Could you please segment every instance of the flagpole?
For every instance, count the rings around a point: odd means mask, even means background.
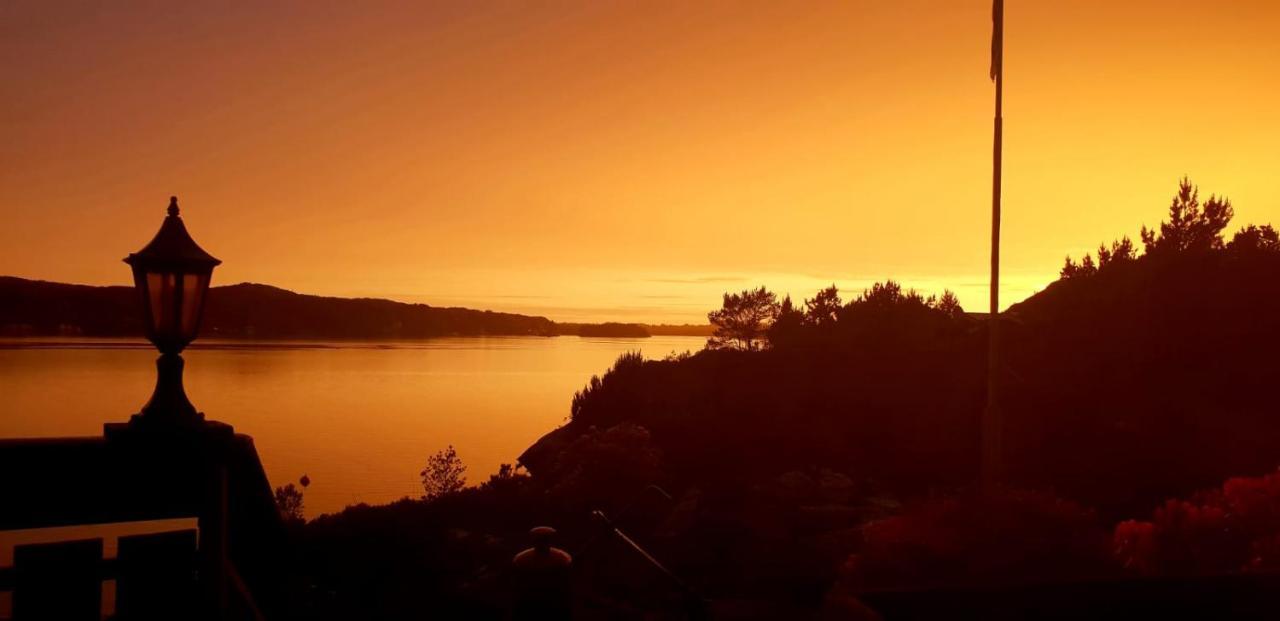
[[[1002,98],[1003,76],[1003,0],[993,0],[993,24],[991,76],[995,83],[995,100],[992,192],[990,300],[988,320],[987,398],[982,424],[982,443],[981,482],[984,489],[990,491],[1000,484],[1002,476],[1002,446],[1003,424],[1000,407],[999,374],[1000,367],[999,275],[1002,168]]]

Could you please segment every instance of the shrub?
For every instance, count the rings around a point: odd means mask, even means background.
[[[466,485],[465,472],[466,468],[453,446],[449,445],[446,449],[440,451],[428,458],[426,466],[420,473],[424,490],[424,499],[431,500],[460,491]]]
[[[1002,583],[1084,577],[1108,573],[1113,569],[1107,551],[1107,535],[1093,511],[1043,492],[1005,491],[989,495],[969,494],[929,499],[906,507],[899,515],[866,524],[861,549],[847,560],[844,570],[845,585],[854,590],[887,588]]]
[[[274,499],[282,518],[287,522],[305,522],[303,493],[292,482],[284,486],[275,488]]]
[[[1200,493],[1187,500],[1171,499],[1156,509],[1149,521],[1129,520],[1116,525],[1113,538],[1115,555],[1125,568],[1144,575],[1170,575],[1238,572],[1280,567],[1280,472],[1260,477],[1239,477],[1228,479],[1221,488]]]

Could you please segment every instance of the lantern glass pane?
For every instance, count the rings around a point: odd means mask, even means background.
[[[152,328],[156,336],[162,339],[167,339],[174,334],[176,303],[175,293],[176,287],[176,274],[163,272],[148,272],[146,276],[149,302],[151,313]]]
[[[198,330],[198,324],[203,303],[203,295],[207,289],[209,278],[208,274],[188,274],[182,274],[182,299],[180,324],[182,337],[184,341],[188,342],[194,339]]]

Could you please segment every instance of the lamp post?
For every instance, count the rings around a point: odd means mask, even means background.
[[[189,235],[180,216],[176,197],[171,197],[166,217],[154,238],[143,248],[123,259],[132,269],[135,286],[142,301],[147,337],[161,353],[157,361],[157,382],[152,396],[135,419],[138,423],[174,426],[199,423],[203,417],[188,400],[183,387],[182,377],[184,362],[180,353],[196,337],[213,268],[222,262],[201,249]]]

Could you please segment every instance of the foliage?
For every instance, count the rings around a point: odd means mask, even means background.
[[[961,318],[964,314],[964,310],[961,305],[956,295],[951,290],[944,290],[943,295],[934,303],[934,308],[950,318],[955,319]]]
[[[526,493],[529,479],[512,466],[493,475],[488,482],[427,502],[405,499],[381,506],[355,505],[336,513],[320,516],[308,523],[296,541],[297,598],[308,605],[303,611],[293,606],[289,618],[314,620],[387,619],[503,619],[509,585],[503,580],[513,555],[528,544],[528,529],[543,520],[559,525],[567,521],[558,514],[549,516],[539,494]]]
[[[900,284],[892,280],[888,280],[882,283],[874,283],[870,289],[863,291],[859,298],[850,303],[850,307],[865,306],[872,306],[887,307],[907,304],[924,306],[925,300],[918,292],[913,289],[904,290]]]
[[[966,319],[952,295],[928,298],[894,283],[879,283],[838,308],[824,331],[801,317],[807,310],[783,297],[767,336],[770,346],[749,354],[713,350],[649,361],[630,351],[573,397],[572,419],[519,457],[535,476],[504,468],[483,484],[433,502],[357,508],[306,526],[332,575],[317,589],[348,605],[345,618],[402,618],[406,604],[422,606],[418,616],[440,616],[440,601],[464,592],[492,605],[500,568],[527,543],[523,533],[537,522],[589,537],[583,516],[596,507],[616,518],[650,482],[673,493],[676,505],[648,537],[633,530],[651,522],[633,515],[624,526],[678,574],[716,585],[717,593],[760,595],[765,568],[798,576],[789,560],[805,554],[821,556],[825,581],[846,558],[845,580],[859,589],[973,582],[1065,581],[1123,570],[1146,573],[1262,570],[1280,566],[1280,520],[1274,476],[1230,482],[1221,490],[1162,506],[1150,520],[1109,528],[1115,521],[1241,472],[1273,469],[1280,431],[1274,416],[1274,378],[1280,374],[1280,259],[1270,227],[1245,227],[1224,249],[1142,256],[1122,237],[1089,261],[1098,277],[1052,286],[1010,309],[1006,326],[1006,473],[1046,493],[1010,492],[989,499],[962,493],[898,505],[897,500],[963,487],[977,476],[978,422],[984,401],[986,336],[981,323]],[[898,513],[862,527],[861,520]]]
[[[913,289],[904,289],[897,281],[876,282],[848,304],[843,303],[838,289],[835,285],[822,289],[812,298],[805,300],[803,310],[796,308],[788,295],[778,306],[771,324],[764,334],[770,347],[788,349],[814,349],[874,341],[929,340],[945,332],[964,316],[964,311],[954,293],[948,290],[941,297],[931,296],[927,298]],[[744,346],[745,339],[731,342],[734,348],[752,350],[763,349],[758,345]],[[709,349],[723,348],[726,344],[722,341],[709,343]],[[741,295],[725,294],[736,305],[740,304]],[[762,288],[753,292],[760,296]]]
[[[1158,230],[1142,227],[1140,234],[1146,256],[1158,256],[1197,251],[1220,250],[1226,247],[1222,234],[1235,212],[1228,198],[1212,196],[1204,203],[1200,202],[1198,189],[1184,176],[1170,204],[1167,219],[1161,223]],[[1112,242],[1111,246],[1099,245],[1096,262],[1086,253],[1078,263],[1068,255],[1059,275],[1063,280],[1092,276],[1115,265],[1129,263],[1139,258],[1135,244],[1126,236]],[[1269,226],[1259,227],[1250,226],[1235,235],[1241,247],[1270,248],[1280,247],[1280,241]]]
[[[1105,244],[1100,244],[1097,251],[1098,259],[1098,269],[1103,269],[1115,264],[1132,261],[1137,258],[1136,247],[1127,235],[1118,240],[1113,241],[1109,249]]]
[[[973,493],[928,499],[908,506],[898,515],[864,525],[862,548],[845,563],[844,580],[850,589],[884,588],[1016,582],[1090,577],[1111,572],[1106,532],[1093,511],[1043,492],[1001,491],[990,495]]]
[[[805,301],[804,319],[809,325],[821,327],[831,325],[835,323],[842,304],[836,284],[821,290],[811,299]]]
[[[661,474],[662,452],[653,445],[651,434],[644,427],[631,423],[622,423],[605,429],[591,428],[568,444],[557,456],[556,461],[546,473],[549,479],[556,482],[549,491],[553,497],[561,498],[566,503],[583,505],[584,510],[591,505],[631,498],[639,490],[658,481]]]
[[[621,354],[603,377],[593,375],[584,389],[575,393],[572,399],[570,409],[570,420],[577,420],[587,401],[593,398],[597,398],[604,389],[605,380],[612,379],[616,380],[612,385],[625,382],[627,378],[633,377],[646,364],[640,351],[628,351]],[[678,356],[675,360],[681,360]]]
[[[426,465],[420,473],[424,490],[424,499],[431,500],[458,492],[464,488],[466,483],[465,473],[466,468],[453,446],[449,445],[446,449],[440,451],[428,458]]]
[[[766,334],[780,310],[776,295],[762,286],[753,290],[745,290],[736,294],[724,293],[722,308],[708,313],[708,320],[716,328],[714,333],[706,345],[711,349],[739,349],[749,351],[761,349],[767,343]]]
[[[1115,555],[1125,568],[1144,575],[1161,574],[1166,575],[1216,573],[1280,569],[1280,472],[1260,477],[1237,477],[1229,479],[1219,488],[1197,494],[1186,500],[1170,499],[1154,511],[1151,519],[1146,521],[1130,520],[1117,524],[1114,534]]]
[[[1198,251],[1222,249],[1224,245],[1222,233],[1234,214],[1230,201],[1224,197],[1211,196],[1203,205],[1199,199],[1198,187],[1193,185],[1185,176],[1180,182],[1178,191],[1171,202],[1168,220],[1161,223],[1158,233],[1143,227],[1141,235],[1147,253]]]
[[[688,350],[677,352],[673,350],[662,359],[667,362],[680,362],[692,358],[694,354],[692,351]]]
[[[518,489],[531,479],[520,464],[513,465],[505,463],[499,465],[499,470],[490,476],[488,480],[480,485],[481,490],[505,490]]]
[[[934,347],[959,335],[964,313],[953,293],[945,292],[942,300],[935,296],[925,297],[915,289],[905,289],[896,281],[888,280],[873,285],[839,310],[832,335],[834,341],[843,347],[858,346],[881,351],[894,351],[903,355]]]
[[[864,342],[868,340],[893,341],[902,339],[929,340],[952,330],[965,315],[956,295],[947,289],[942,296],[925,296],[913,289],[905,289],[895,280],[874,283],[848,304],[843,303],[838,288],[834,284],[817,292],[814,297],[805,300],[803,309],[796,308],[789,295],[779,303],[775,295],[762,286],[757,289],[724,294],[722,308],[707,315],[716,331],[707,344],[707,350],[727,349],[757,351],[771,347],[789,349],[830,347],[837,343]]]
[[[1230,249],[1238,251],[1249,251],[1280,252],[1280,235],[1270,224],[1259,226],[1250,224],[1236,233],[1229,245]]]
[[[1067,257],[1064,265],[1060,272],[1061,279],[1067,279],[1092,276],[1098,272],[1091,256],[1087,254],[1081,260],[1077,265],[1070,256]]]
[[[1272,234],[1257,226],[1223,249],[1133,258],[1139,250],[1122,238],[1108,244],[1099,276],[1056,284],[1009,309],[1005,326],[1007,465],[1022,485],[1048,488],[1119,518],[1132,516],[1166,498],[1189,493],[1207,482],[1274,467],[1280,427],[1274,423],[1273,379],[1280,371],[1280,252],[1243,251],[1265,245]],[[814,466],[872,474],[893,492],[907,494],[971,481],[976,469],[977,422],[984,403],[985,326],[936,301],[889,281],[875,284],[840,307],[833,322],[822,331],[805,320],[795,329],[795,306],[784,314],[782,302],[766,349],[748,354],[711,350],[678,360],[621,362],[604,377],[593,380],[574,401],[573,420],[557,440],[542,447],[550,454],[592,426],[603,430],[628,421],[646,428],[663,453],[667,477],[709,488],[737,476],[761,476]],[[548,459],[522,461],[540,477]]]
[[[769,343],[775,347],[793,343],[798,339],[805,328],[806,314],[795,307],[789,295],[782,300],[776,318],[768,331],[767,336]]]
[[[903,289],[900,284],[892,280],[888,280],[881,283],[874,283],[870,289],[866,290],[856,299],[837,311],[837,321],[844,319],[860,310],[875,309],[883,310],[906,309],[938,311],[949,318],[957,318],[964,313],[955,294],[949,290],[944,290],[943,297],[931,296],[927,298],[914,289]]]
[[[290,482],[284,486],[275,488],[274,497],[276,505],[283,519],[287,522],[299,523],[305,521],[303,491]]]

